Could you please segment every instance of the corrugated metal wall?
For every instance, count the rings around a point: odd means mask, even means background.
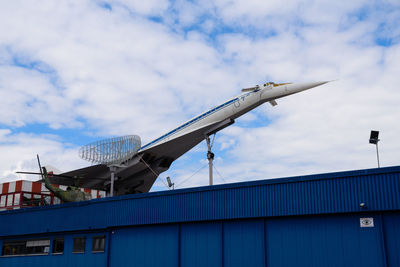
[[[326,216],[307,218],[297,218],[273,219],[268,221],[266,230],[268,249],[267,260],[268,266],[358,266],[370,266],[372,267],[385,266],[383,242],[380,230],[382,223],[379,216],[373,215],[375,227],[360,228],[360,215],[345,215],[341,216]]]
[[[180,240],[181,250],[180,252],[181,266],[191,266],[195,267],[210,266],[222,266],[223,258],[223,249],[222,242],[223,238],[222,231],[222,222],[205,222],[207,223],[202,223],[200,228],[198,223],[186,224],[182,224],[180,230]]]
[[[369,211],[400,210],[400,166],[377,169],[280,179],[199,188],[117,197],[109,199],[94,200],[89,202],[71,203],[59,206],[44,207],[21,211],[0,212],[0,236],[92,229],[102,229],[114,226],[142,225],[164,223],[266,217],[356,212]],[[30,222],[28,227],[24,224],[25,220]],[[365,207],[360,207],[360,203],[365,203]],[[74,220],[77,215],[81,220]]]
[[[285,217],[207,222],[166,224],[109,229],[107,233],[107,241],[109,245],[104,253],[91,253],[89,241],[84,254],[72,253],[72,236],[85,236],[89,238],[93,233],[84,232],[76,233],[61,233],[56,236],[65,238],[65,250],[63,255],[51,255],[15,257],[0,257],[0,266],[28,266],[33,267],[38,266],[108,266],[112,267],[123,266],[164,267],[235,266],[302,267],[348,266],[355,267],[399,267],[400,249],[400,212],[388,214],[376,213]],[[360,218],[367,216],[374,219],[374,227],[360,227]]]
[[[111,240],[112,246],[110,258],[111,266],[179,266],[179,261],[178,257],[179,249],[179,225],[159,225],[157,226],[150,226],[137,227],[129,229],[121,229],[115,230]]]
[[[32,237],[45,237],[63,236],[65,240],[65,251],[63,255],[0,257],[0,266],[191,266],[270,266],[274,267],[291,266],[361,266],[400,267],[400,167],[387,168],[244,183],[138,195],[70,204],[66,205],[0,213],[0,247],[4,240]],[[108,246],[104,253],[91,253],[89,247],[84,255],[72,254],[72,237],[81,235],[92,236],[95,232],[106,233]],[[361,227],[360,218],[373,218],[373,227]],[[360,203],[366,204],[361,208]]]
[[[392,214],[384,214],[384,241],[385,239],[384,248],[385,248],[388,266],[400,266],[400,213],[394,213]]]
[[[359,214],[289,217],[241,220],[139,227],[129,228],[119,230],[115,229],[112,238],[113,249],[111,255],[111,266],[122,266],[129,261],[139,266],[183,266],[187,267],[206,266],[247,266],[290,267],[294,266],[303,267],[341,266],[362,267],[394,267],[399,266],[400,249],[399,244],[400,214],[367,214]],[[360,227],[360,220],[364,215],[374,219],[374,227]]]
[[[54,237],[64,237],[64,253],[60,255],[55,255],[50,252],[49,255],[31,256],[22,256],[6,257],[0,256],[0,267],[44,267],[42,266],[51,267],[72,267],[70,266],[83,267],[93,266],[100,267],[104,267],[108,266],[107,258],[109,254],[105,253],[90,253],[91,249],[91,242],[88,242],[93,235],[108,234],[107,232],[100,232],[92,233],[78,232],[76,233],[63,233],[48,235],[50,234],[37,236],[41,238],[50,238],[52,243]],[[73,244],[73,237],[81,237],[83,236],[87,237],[87,241],[85,245],[85,253],[72,253]],[[24,237],[15,237],[11,240],[30,238],[33,238],[32,237]],[[0,240],[0,247],[5,240]],[[107,243],[105,248],[108,250]],[[126,266],[125,264],[120,266]]]

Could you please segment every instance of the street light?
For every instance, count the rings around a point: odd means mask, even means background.
[[[374,144],[376,145],[377,159],[378,164],[378,168],[380,168],[379,156],[378,149],[378,142],[381,140],[377,137],[379,136],[379,131],[377,131],[371,130],[371,132],[369,142],[370,144]]]

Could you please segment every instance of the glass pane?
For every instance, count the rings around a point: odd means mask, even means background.
[[[53,199],[53,204],[60,204],[61,203],[59,198],[55,197]]]
[[[49,246],[50,244],[50,240],[30,240],[26,242],[26,246],[29,247],[34,247],[45,246]]]
[[[46,254],[49,252],[49,248],[50,240],[20,240],[18,241],[12,241],[4,242],[3,245],[2,250],[2,254],[3,256],[8,255],[31,255],[36,254],[41,255]]]
[[[13,202],[13,195],[11,194],[12,195],[8,195],[7,198],[7,204],[8,208],[10,206],[12,206]]]
[[[104,252],[105,244],[105,236],[94,236],[92,242],[92,252]]]
[[[5,242],[3,243],[2,252],[2,256],[9,255],[17,255],[24,254],[24,253],[26,246],[26,242],[22,241],[18,241],[14,242]]]
[[[27,193],[25,193],[23,194],[22,205],[29,206],[31,205],[31,201],[32,195]]]
[[[14,199],[14,204],[15,206],[19,206],[20,204],[20,193],[16,193],[18,194],[15,194]]]
[[[32,206],[40,206],[41,204],[41,195],[35,194],[34,193],[32,200]]]
[[[86,237],[75,237],[73,240],[73,252],[76,253],[84,253],[85,249],[85,241]]]
[[[53,240],[53,249],[52,253],[63,253],[64,251],[64,238],[57,238]]]
[[[51,197],[47,195],[45,196],[44,197],[44,205],[51,205]]]
[[[0,203],[0,207],[4,207],[6,202],[6,197],[4,194],[2,197],[1,195]]]

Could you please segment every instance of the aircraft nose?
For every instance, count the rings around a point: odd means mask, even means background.
[[[313,88],[324,84],[330,82],[328,81],[321,81],[319,82],[310,82],[298,83],[294,83],[286,85],[285,84],[286,88],[285,88],[288,93],[292,94],[296,93]]]

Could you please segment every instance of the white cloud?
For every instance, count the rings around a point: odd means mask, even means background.
[[[49,10],[26,7],[20,16],[24,16],[32,29],[26,29],[26,25],[6,14],[8,27],[15,29],[13,35],[3,31],[7,45],[14,47],[18,53],[27,53],[35,61],[45,62],[55,70],[59,85],[50,89],[57,91],[63,88],[64,106],[74,106],[74,109],[68,109],[72,117],[85,119],[102,134],[119,134],[138,129],[146,129],[140,133],[154,137],[160,128],[166,130],[185,118],[182,115],[178,121],[165,119],[179,112],[178,104],[184,104],[184,108],[189,110],[189,117],[199,111],[198,107],[193,107],[193,103],[198,102],[199,96],[203,95],[203,89],[220,84],[226,84],[226,80],[232,80],[230,75],[223,71],[220,60],[214,50],[197,39],[190,36],[186,39],[169,31],[167,27],[145,20],[140,17],[132,17],[122,11],[109,14],[105,14],[103,10],[87,4],[86,8],[94,8],[84,16],[74,6],[64,5],[65,9],[57,15],[49,14]],[[47,78],[46,74],[41,74],[34,71],[43,81]],[[46,102],[46,94],[43,94],[44,105],[51,105],[50,99]],[[156,125],[149,133],[145,125]],[[209,79],[203,80],[203,73],[208,73]],[[216,94],[223,95],[220,88]],[[151,106],[161,107],[156,110]],[[33,10],[38,13],[29,14]],[[40,19],[45,16],[48,20]],[[25,42],[18,42],[22,38]],[[20,124],[26,123],[23,119]],[[33,116],[37,119],[41,116]],[[17,112],[21,110],[14,108]]]
[[[71,114],[65,113],[65,110],[73,109],[71,103],[65,100],[62,91],[55,88],[49,81],[47,77],[36,71],[20,68],[13,66],[0,66],[0,104],[2,107],[2,111],[0,115],[0,123],[16,127],[25,125],[29,123],[47,123],[51,128],[72,127],[79,125]]]
[[[400,31],[396,20],[400,11],[388,0],[383,7],[372,1],[288,1],[283,5],[278,1],[167,1],[115,1],[82,1],[75,3],[64,1],[21,2],[14,1],[3,4],[0,14],[0,101],[2,108],[0,122],[4,129],[0,131],[0,147],[3,157],[0,172],[8,178],[16,178],[10,173],[17,169],[35,167],[34,155],[41,153],[50,164],[65,170],[83,166],[75,153],[77,144],[69,144],[69,136],[63,135],[57,137],[29,131],[29,126],[38,124],[61,130],[69,128],[83,135],[100,136],[139,134],[144,143],[159,136],[185,120],[238,93],[240,89],[271,79],[280,82],[340,79],[328,85],[280,100],[277,107],[262,106],[219,134],[216,140],[216,167],[227,181],[235,181],[359,168],[375,167],[374,148],[366,142],[371,129],[381,130],[381,152],[383,166],[398,164],[399,150],[396,138],[400,130],[398,123],[400,94],[396,86],[399,82],[400,47],[398,43]],[[178,184],[203,165],[205,144],[174,163],[168,174],[174,175]],[[207,167],[186,182],[186,186],[206,184]],[[386,41],[390,46],[377,45],[378,38]],[[19,132],[23,125],[26,133]]]
[[[167,0],[151,0],[145,1],[131,0],[127,0],[121,1],[115,0],[110,2],[108,5],[112,8],[113,4],[114,5],[127,7],[130,11],[143,15],[159,15],[168,9],[169,4]]]
[[[7,181],[20,180],[20,179],[29,180],[38,180],[39,177],[32,175],[28,175],[16,174],[17,171],[39,171],[36,156],[36,154],[39,154],[43,165],[52,165],[64,171],[68,170],[72,168],[83,167],[86,163],[78,158],[78,149],[73,145],[60,142],[59,137],[50,135],[38,135],[21,133],[17,134],[13,134],[9,129],[0,129],[0,152],[0,183]]]

